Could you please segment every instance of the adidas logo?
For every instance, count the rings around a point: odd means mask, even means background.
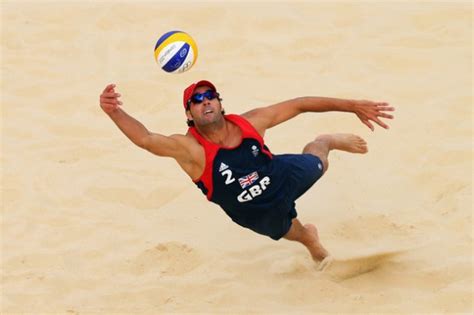
[[[229,166],[222,162],[221,163],[219,168],[219,172],[221,172],[229,168]]]

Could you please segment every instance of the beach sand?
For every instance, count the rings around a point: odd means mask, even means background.
[[[473,313],[472,206],[472,6],[470,2],[259,2],[206,3],[1,1],[1,167],[2,183],[1,242],[1,314],[172,313],[310,314],[319,313]],[[321,239],[334,258],[323,267],[314,263],[303,246],[284,240],[276,242],[235,225],[216,204],[211,205],[172,159],[157,157],[137,148],[125,138],[99,107],[99,94],[108,83],[116,83],[126,110],[153,131],[168,135],[187,132],[181,101],[183,88],[201,78],[213,81],[221,93],[226,113],[238,113],[291,98],[309,95],[387,101],[396,108],[395,120],[389,121],[390,131],[378,127],[373,133],[351,113],[305,114],[267,131],[266,143],[274,153],[297,153],[319,133],[350,132],[364,137],[370,146],[368,155],[331,152],[329,172],[296,203],[301,222],[317,224]],[[199,56],[196,65],[185,74],[171,75],[160,70],[153,58],[153,47],[161,34],[176,29],[187,31],[197,41]]]

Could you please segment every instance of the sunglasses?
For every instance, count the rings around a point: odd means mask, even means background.
[[[199,104],[204,101],[204,98],[207,98],[208,100],[212,100],[218,97],[219,95],[220,94],[212,90],[207,90],[206,92],[202,93],[197,93],[193,95],[192,96],[188,101],[188,105],[191,103],[195,104]]]

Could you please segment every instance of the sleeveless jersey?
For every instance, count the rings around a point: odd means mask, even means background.
[[[206,161],[204,172],[199,179],[194,181],[211,202],[218,204],[235,222],[247,225],[242,221],[247,221],[252,218],[257,218],[272,209],[279,208],[289,203],[286,197],[287,191],[285,173],[285,164],[277,161],[264,143],[263,139],[254,127],[244,118],[238,115],[224,115],[225,119],[238,126],[241,130],[242,136],[241,143],[233,148],[223,147],[206,140],[194,127],[189,128],[190,132],[204,148]]]

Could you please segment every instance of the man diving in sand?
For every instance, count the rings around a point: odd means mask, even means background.
[[[177,134],[166,136],[149,131],[145,126],[125,112],[121,107],[120,94],[115,91],[115,84],[107,85],[100,96],[100,106],[119,128],[134,144],[159,156],[174,158],[183,170],[206,196],[208,200],[219,205],[232,220],[239,225],[276,240],[283,238],[301,243],[307,248],[315,261],[321,261],[328,255],[328,251],[321,244],[316,226],[312,224],[302,224],[297,218],[295,201],[309,189],[327,170],[329,166],[328,160],[330,151],[335,150],[364,154],[368,151],[367,144],[361,137],[350,134],[330,134],[320,135],[305,145],[301,154],[272,154],[263,141],[266,130],[306,112],[324,112],[331,111],[352,112],[373,131],[373,122],[386,129],[389,127],[379,118],[394,119],[388,112],[395,110],[388,103],[363,100],[349,100],[320,97],[300,97],[264,107],[256,108],[240,115],[224,114],[220,96],[214,84],[204,80],[192,84],[185,89],[183,95],[183,104],[188,121],[189,129],[185,135]]]

